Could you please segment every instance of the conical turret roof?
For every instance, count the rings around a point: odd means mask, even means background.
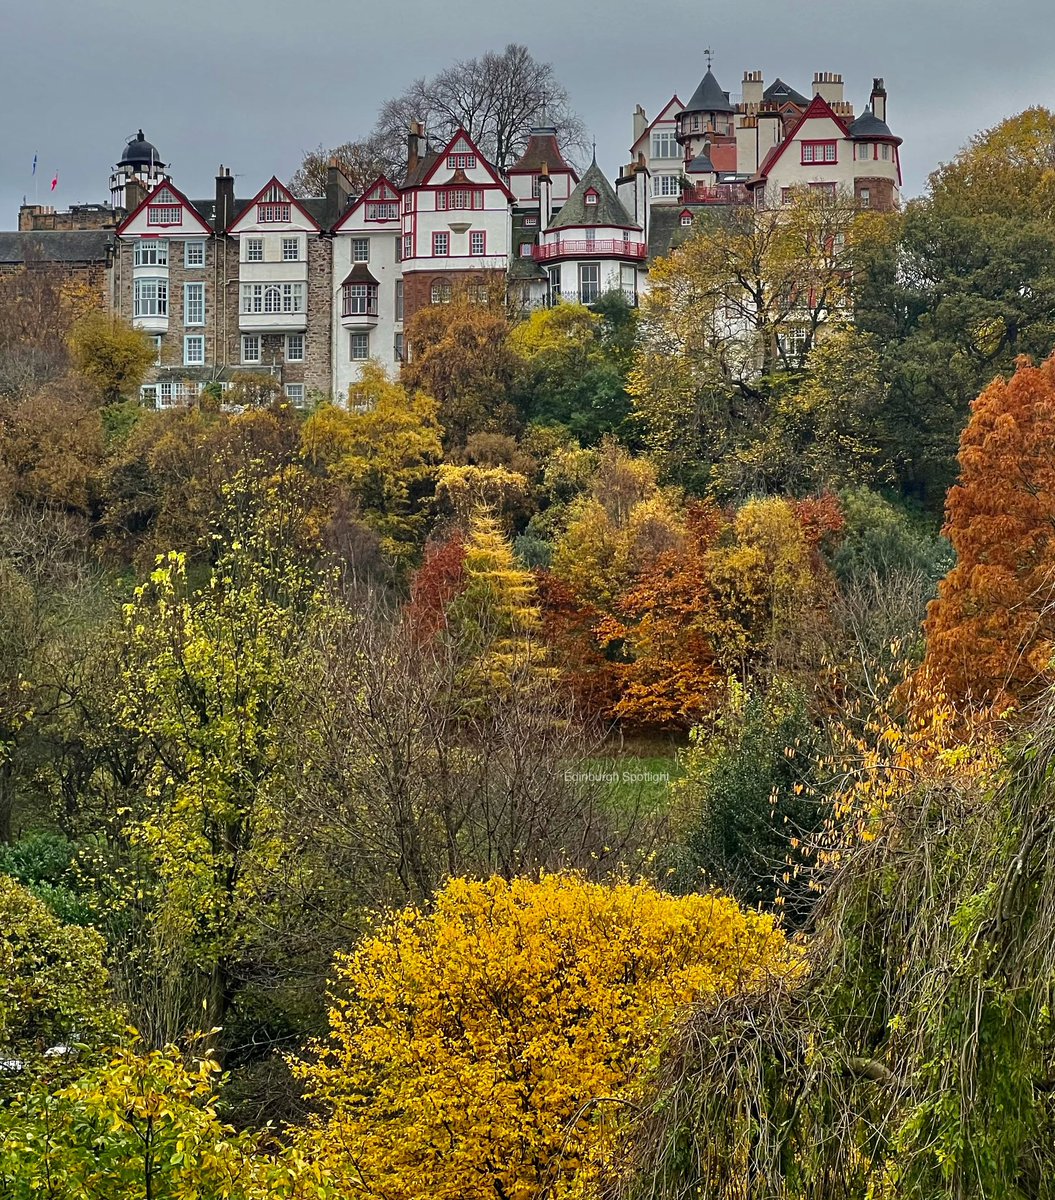
[[[735,110],[727,95],[722,89],[712,71],[709,67],[707,72],[683,111],[688,112],[698,112],[733,113]]]
[[[639,227],[631,218],[608,181],[594,160],[568,199],[551,222],[549,228],[589,226]],[[597,193],[597,203],[587,205],[585,197],[591,190]]]

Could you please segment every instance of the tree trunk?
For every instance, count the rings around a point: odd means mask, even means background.
[[[0,767],[0,844],[10,844],[13,839],[13,816],[15,792],[15,780],[14,763],[8,758]]]

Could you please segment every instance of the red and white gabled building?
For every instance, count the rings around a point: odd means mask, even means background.
[[[223,306],[222,284],[217,281],[214,228],[166,175],[145,194],[141,183],[130,178],[123,186],[123,198],[134,207],[115,229],[119,247],[114,259],[112,293],[118,313],[151,336],[157,349],[159,370],[144,388],[144,397],[164,406],[184,400],[186,392],[185,376],[198,374],[214,361],[219,350],[215,315]]]
[[[305,404],[312,392],[330,392],[331,329],[330,248],[320,219],[277,178],[273,176],[228,224],[226,232],[237,250],[238,273],[237,296],[238,365],[282,374],[285,394],[295,404]]]
[[[570,301],[592,306],[606,293],[621,291],[628,303],[635,306],[644,284],[647,243],[644,227],[631,216],[594,160],[566,202],[542,229],[533,257],[546,271],[548,302]]]
[[[407,322],[422,306],[449,301],[455,286],[487,287],[489,282],[504,281],[510,256],[512,190],[464,130],[459,130],[439,152],[427,151],[423,130],[418,125],[411,132],[407,179],[401,198],[403,309]]]
[[[399,188],[382,175],[354,200],[332,229],[332,294],[333,396],[340,401],[347,396],[348,387],[361,379],[363,364],[372,358],[381,362],[394,374],[403,358],[402,200]]]
[[[782,138],[770,148],[755,174],[746,183],[756,208],[771,209],[790,204],[797,189],[808,187],[833,195],[853,197],[861,207],[889,211],[899,204],[901,182],[900,151],[901,139],[893,135],[879,111],[885,113],[885,94],[873,93],[863,115],[850,121],[818,93]],[[758,120],[767,121],[767,113],[760,113]]]

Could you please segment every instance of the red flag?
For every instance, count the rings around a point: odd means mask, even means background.
[[[58,183],[58,173],[57,171],[54,177],[51,182],[51,191],[56,190]]]

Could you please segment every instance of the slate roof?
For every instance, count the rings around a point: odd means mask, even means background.
[[[657,205],[652,208],[650,218],[648,244],[649,263],[666,255],[672,249],[681,244],[692,231],[691,227],[682,227],[681,216],[685,206],[677,206]]]
[[[330,215],[327,209],[328,200],[324,197],[313,197],[305,198],[297,197],[297,201],[320,226],[325,229]],[[203,220],[211,226],[215,227],[214,221],[216,205],[215,198],[190,200],[191,205]],[[236,199],[232,212],[229,217],[229,224],[233,224],[247,209],[252,203],[252,199]]]
[[[509,168],[510,172],[539,172],[545,164],[551,173],[558,171],[574,171],[572,167],[562,156],[557,140],[557,132],[555,127],[542,126],[531,129],[525,152],[518,161]]]
[[[727,93],[723,91],[710,68],[709,68],[683,112],[711,112],[734,113],[734,107],[730,101]]]
[[[420,185],[440,156],[440,151],[428,150],[419,161],[415,169],[407,175],[404,186],[411,187]]]
[[[617,196],[612,186],[594,160],[556,216],[551,220],[549,228],[588,226],[609,226],[639,228],[629,215]],[[597,204],[585,205],[585,195],[591,188],[598,193]]]
[[[778,77],[763,92],[764,101],[778,104],[791,103],[803,108],[809,105],[809,99],[788,85]]]
[[[871,108],[866,108],[861,114],[849,127],[849,134],[851,138],[862,139],[895,138],[889,127],[884,121],[877,117]]]
[[[115,243],[113,231],[48,231],[0,232],[0,264],[20,264],[29,261],[64,263],[84,263],[105,262]]]
[[[715,169],[709,155],[706,151],[701,151],[688,165],[685,172],[689,174],[710,173],[715,173]]]
[[[379,281],[373,276],[366,264],[361,262],[355,264],[349,273],[342,282],[342,286],[353,283],[364,283],[368,284],[379,285]]]

